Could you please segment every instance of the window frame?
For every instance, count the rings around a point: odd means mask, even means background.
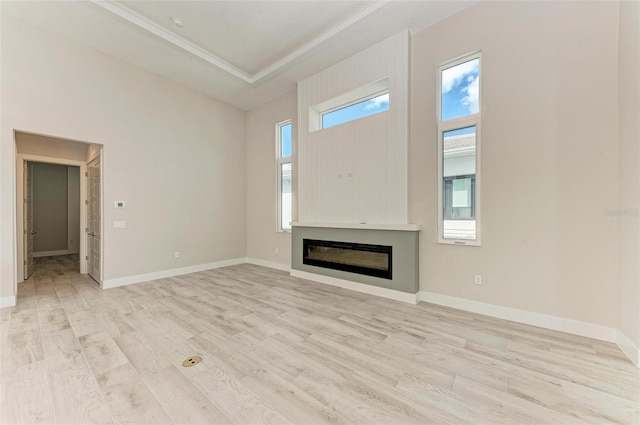
[[[477,51],[446,62],[438,66],[437,79],[437,106],[436,111],[437,129],[438,187],[437,193],[438,199],[437,203],[438,213],[437,231],[438,235],[437,242],[441,244],[471,246],[481,246],[481,124],[483,80],[482,63],[482,52]],[[474,207],[475,239],[449,238],[444,237],[445,206],[444,193],[444,140],[443,135],[447,132],[462,129],[475,126],[475,182],[474,189],[475,199],[471,200]],[[475,59],[479,59],[479,89],[478,112],[464,116],[442,121],[442,74],[445,70]]]
[[[323,130],[327,130],[336,126],[359,120],[376,114],[387,112],[391,109],[391,91],[388,77],[360,86],[324,101],[316,104],[308,108],[308,124],[310,133]],[[389,109],[372,114],[329,127],[323,128],[323,116],[327,114],[388,93],[389,95]]]
[[[319,116],[321,130],[330,128],[350,122],[362,119],[379,113],[389,111],[390,105],[386,110],[375,112],[372,114],[360,116],[340,123],[325,127],[324,122],[324,117],[330,114],[352,106],[366,102],[386,94],[391,94],[388,88],[375,93],[366,96],[362,98],[353,100],[347,103],[339,105],[323,111],[319,111],[320,117]]]
[[[290,119],[275,124],[276,160],[276,232],[283,233],[287,233],[291,232],[291,225],[287,228],[283,227],[282,216],[283,209],[282,206],[282,166],[286,164],[291,164],[291,169],[293,174],[293,163],[292,159],[293,151],[293,127],[292,120]],[[291,155],[284,157],[282,155],[282,128],[288,125],[291,125]]]

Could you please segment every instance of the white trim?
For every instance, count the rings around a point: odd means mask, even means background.
[[[198,272],[229,266],[241,264],[248,262],[246,257],[238,258],[203,264],[149,273],[110,279],[104,279],[102,283],[102,288],[107,289],[160,279]]]
[[[0,297],[0,308],[12,307],[16,305],[16,296],[9,296],[5,297]]]
[[[617,330],[616,335],[616,344],[625,355],[640,369],[640,348],[630,339],[619,330]]]
[[[57,250],[53,251],[48,251],[34,252],[33,255],[35,257],[41,257],[56,256],[63,255],[76,254],[79,252],[72,252],[69,250]]]
[[[310,222],[292,222],[292,227],[307,227],[330,228],[355,229],[378,230],[407,231],[420,231],[422,227],[420,224],[380,224],[358,223],[332,223]]]
[[[256,258],[247,258],[246,263],[256,265],[288,272],[291,272],[291,267],[288,265],[260,259]]]
[[[354,282],[332,277],[316,274],[298,270],[292,269],[289,274],[293,277],[309,280],[342,288],[394,300],[416,305],[418,301],[418,293],[414,294],[399,291],[375,286],[371,285]]]
[[[305,44],[282,58],[273,62],[257,72],[253,75],[231,64],[220,57],[166,29],[155,22],[148,19],[134,11],[113,1],[97,0],[91,0],[94,4],[145,30],[228,73],[232,76],[253,85],[269,78],[289,65],[296,60],[308,54],[316,48],[387,4],[390,0],[382,0],[376,1],[338,24],[322,33]]]
[[[445,306],[502,319],[549,329],[610,342],[616,342],[616,329],[591,323],[538,313],[502,306],[466,299],[424,291],[419,291],[419,300],[422,301]]]

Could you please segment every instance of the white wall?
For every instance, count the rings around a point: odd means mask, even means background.
[[[305,222],[348,223],[406,224],[408,207],[407,192],[407,165],[409,41],[407,32],[403,32],[371,47],[303,81],[298,84],[299,125],[298,132],[298,185],[298,220]],[[388,111],[319,131],[309,132],[309,108],[353,90],[389,77],[390,102]]]
[[[103,144],[104,212],[104,279],[112,279],[242,257],[246,256],[246,235],[245,112],[108,57],[2,16],[1,38],[2,84],[0,144],[0,173],[1,255],[0,298],[13,297],[16,277],[14,176],[15,172],[15,152],[13,131],[17,130]],[[126,220],[127,229],[111,229],[113,220]],[[115,200],[127,201],[127,209],[117,211],[112,207]],[[174,251],[181,251],[180,259],[174,259]]]
[[[291,257],[291,241],[290,232],[277,232],[277,202],[276,197],[277,189],[275,125],[288,119],[292,119],[293,171],[294,194],[296,189],[295,185],[297,124],[297,103],[296,92],[292,92],[284,96],[247,113],[247,255],[250,259],[271,262],[286,268],[290,267]]]
[[[619,38],[620,42],[619,63],[619,122],[620,142],[619,169],[620,201],[617,207],[621,214],[617,217],[620,227],[620,310],[618,329],[629,339],[621,342],[626,346],[631,357],[634,349],[637,364],[640,364],[640,357],[638,351],[640,347],[640,119],[640,2],[625,1],[620,3],[620,19]],[[628,347],[630,342],[636,347]]]
[[[617,103],[618,4],[609,2],[484,2],[414,35],[412,39],[410,168],[410,221],[423,224],[420,240],[420,290],[616,328],[618,323],[618,223],[605,215],[604,210],[618,204],[618,140]],[[482,51],[482,212],[482,247],[441,245],[436,243],[437,206],[436,75],[438,65],[455,58],[478,50]],[[474,285],[474,274],[483,275],[483,285]]]

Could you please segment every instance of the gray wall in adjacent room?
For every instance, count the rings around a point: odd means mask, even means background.
[[[34,237],[34,253],[67,251],[72,252],[78,252],[79,242],[79,167],[70,167],[65,165],[42,163],[33,163],[33,228],[36,233]]]

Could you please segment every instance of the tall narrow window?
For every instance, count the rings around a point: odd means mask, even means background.
[[[276,124],[277,179],[278,197],[277,202],[278,206],[277,217],[277,231],[291,231],[292,207],[292,164],[291,160],[292,150],[292,125],[290,120]]]
[[[438,149],[439,161],[438,165],[439,179],[438,193],[439,223],[439,242],[467,245],[480,245],[480,125],[481,121],[480,98],[480,73],[481,57],[478,53],[444,64],[439,68],[438,111]]]

